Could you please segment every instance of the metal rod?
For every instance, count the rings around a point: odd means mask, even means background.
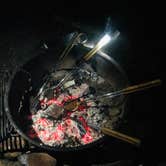
[[[1,80],[1,85],[0,85],[1,87],[0,88],[1,88],[0,94],[1,93],[1,99],[0,100],[2,100],[0,101],[1,102],[0,104],[1,104],[1,110],[0,111],[1,111],[1,126],[0,126],[1,127],[1,137],[2,137],[2,140],[4,138],[4,110],[3,110],[3,78],[2,78],[2,80]],[[2,76],[3,77],[3,76]]]
[[[64,50],[60,56],[59,59],[60,62],[56,65],[59,66],[64,58],[67,56],[70,51],[76,44],[86,42],[84,41],[81,42],[81,39],[80,39],[82,35],[86,35],[83,33],[76,33],[69,43]],[[45,86],[49,80],[49,78],[47,78],[46,82],[43,84],[38,93],[36,97],[34,98],[36,98],[41,94],[46,91],[50,89],[51,88],[44,89]],[[55,87],[55,88],[61,85],[62,84],[64,83],[62,82],[66,80],[66,77],[60,81]],[[71,76],[69,75],[67,75],[67,78]],[[52,88],[54,88],[53,86]]]
[[[2,143],[3,151],[6,151],[8,149],[6,148],[7,146],[6,147],[7,142],[6,144],[7,139],[5,140],[3,140]]]
[[[83,35],[85,34],[83,33],[76,33],[69,43],[60,56],[60,59],[62,59],[67,56],[70,51],[74,46],[75,45],[79,42],[79,38]]]
[[[105,45],[101,46],[98,44],[96,44],[96,46],[86,54],[78,61],[76,66],[77,68],[77,65],[81,65],[82,62],[90,60],[96,53],[96,52],[100,50],[100,49]],[[63,85],[66,80],[66,79],[70,78],[72,74],[73,74],[75,70],[72,70],[62,79],[61,80],[55,87],[58,87]],[[112,35],[112,40],[116,39],[119,35],[120,33],[121,32],[117,31]],[[81,33],[80,35],[82,35]]]
[[[111,129],[110,128],[102,127],[101,130],[104,134],[108,135],[121,140],[134,145],[136,146],[140,146],[141,144],[141,140],[137,138],[132,137],[127,135]]]
[[[10,142],[10,149],[13,149],[13,146],[12,137],[9,138]]]
[[[4,137],[8,136],[7,135],[6,128],[7,119],[4,108],[4,100],[5,86],[5,72],[3,77],[2,84],[2,95],[3,93],[2,98],[3,102],[2,103],[3,117],[4,122],[3,120],[4,123],[4,129],[3,127],[4,133]]]
[[[76,66],[76,68],[78,64],[79,66],[82,62],[90,60],[96,53],[96,52],[100,50],[104,45],[100,45],[98,42],[95,47],[91,50],[78,61]],[[78,39],[79,39],[81,35],[85,35],[82,33],[78,33],[80,34],[76,35],[72,41],[65,49],[63,53],[61,54],[60,59],[64,58],[75,44],[76,40],[78,43]],[[51,88],[55,88],[60,87],[65,83],[66,79],[70,78],[74,71],[72,70],[62,79],[61,80],[58,84],[52,87]],[[120,33],[119,31],[115,31],[112,35],[111,40],[112,40],[116,39],[119,35]],[[36,98],[41,94],[46,91],[50,89],[50,88],[47,89],[43,90],[40,92],[38,94],[35,98]],[[35,104],[36,103],[32,104],[35,105]],[[43,87],[44,89],[44,86]]]
[[[109,93],[99,96],[96,97],[97,99],[105,97],[112,98],[117,96],[130,94],[136,92],[140,91],[154,87],[159,86],[161,84],[161,80],[159,79],[158,79],[144,83],[139,84],[131,86],[128,87],[118,91]]]
[[[13,144],[14,148],[13,146],[14,149],[19,149],[18,142],[18,137],[16,136],[14,136]]]
[[[17,137],[19,137],[19,141],[20,149],[22,149],[22,144],[21,139],[22,139],[20,135]]]
[[[66,107],[75,101],[79,101],[77,103],[81,104],[81,103],[85,102],[84,103],[89,101],[93,101],[97,100],[101,98],[112,98],[122,95],[126,94],[125,95],[140,91],[148,89],[153,87],[158,86],[161,84],[161,80],[159,79],[158,79],[144,83],[139,84],[131,86],[128,87],[118,91],[113,92],[98,96],[95,96],[95,98],[89,98],[85,99],[82,101],[79,100],[80,98],[85,97],[89,94],[85,95],[82,95],[84,96],[78,97],[78,98],[68,102],[67,103],[65,106]]]
[[[3,119],[2,121],[3,117],[3,111],[2,113],[3,109],[2,111],[2,105],[3,101],[2,96],[3,95],[2,92],[2,80],[0,80],[0,133],[1,135],[0,136],[3,141]]]
[[[63,59],[69,52],[73,47],[74,46],[74,42],[77,38],[78,34],[77,32],[75,35],[74,33],[74,36],[68,44],[60,56],[59,59]]]
[[[96,46],[85,55],[83,57],[84,60],[87,61],[91,59],[97,52],[98,51],[103,47],[99,47],[101,46],[98,44]],[[120,32],[119,31],[115,31],[112,35],[111,40],[115,40],[120,34]]]

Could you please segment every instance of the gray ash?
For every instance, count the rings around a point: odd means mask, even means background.
[[[115,121],[118,116],[114,116],[114,119],[112,120],[111,116],[111,105],[109,105],[113,103],[108,100],[95,100],[95,96],[106,93],[105,92],[106,87],[108,91],[113,91],[113,87],[103,78],[96,73],[89,67],[90,69],[79,68],[72,73],[68,79],[64,82],[62,86],[56,87],[57,83],[61,80],[68,74],[69,70],[60,70],[53,73],[49,77],[49,81],[43,85],[40,91],[39,95],[34,97],[35,100],[31,100],[31,112],[32,114],[30,119],[33,123],[31,127],[35,132],[35,134],[30,132],[29,135],[32,138],[38,137],[44,144],[52,146],[72,147],[84,145],[92,142],[97,140],[103,136],[99,129],[103,125],[107,122],[112,125],[111,121]],[[117,112],[119,111],[117,108]]]

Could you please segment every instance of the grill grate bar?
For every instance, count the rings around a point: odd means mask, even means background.
[[[1,141],[4,137],[4,117],[3,102],[3,87],[2,89],[3,85],[3,76],[1,72],[1,77],[2,79],[0,81],[0,123],[1,133],[0,131],[1,137]]]
[[[20,149],[22,149],[23,148],[22,143],[22,139],[20,135],[18,136],[19,140]]]
[[[37,148],[29,144],[30,143],[26,141],[15,131],[14,127],[10,124],[10,122],[7,117],[5,112],[4,105],[4,101],[5,85],[7,81],[9,74],[8,70],[3,66],[1,67],[0,65],[0,79],[1,77],[0,84],[0,153],[2,154],[6,152],[13,152],[18,151],[22,152],[24,151],[28,151],[32,149],[33,149]]]
[[[1,124],[0,129],[0,139],[1,137],[0,141],[1,141],[6,138],[8,134],[8,130],[6,129],[8,129],[8,125],[9,123],[7,117],[5,113],[4,106],[4,94],[5,90],[6,74],[7,74],[6,72],[7,70],[6,69],[1,71],[0,70],[0,75],[1,79],[0,84],[0,126]]]

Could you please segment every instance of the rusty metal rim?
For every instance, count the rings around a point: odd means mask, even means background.
[[[53,147],[39,143],[29,138],[25,133],[21,131],[19,127],[15,122],[12,117],[11,112],[10,114],[9,103],[9,95],[10,89],[12,85],[12,82],[17,72],[19,72],[21,67],[19,68],[15,68],[5,88],[4,100],[5,110],[6,113],[9,120],[18,133],[19,134],[26,140],[30,142],[31,144],[35,145],[40,148],[47,150],[58,152],[66,151],[73,151],[86,149],[99,144],[105,140],[108,136],[104,136],[93,142],[86,145],[82,145],[82,146],[66,148],[57,146],[58,147]],[[111,60],[114,66],[124,75],[127,80],[128,81],[127,77],[124,71],[118,63],[112,58],[111,59]],[[101,52],[98,52],[98,54],[101,54]],[[25,64],[21,65],[24,66]]]

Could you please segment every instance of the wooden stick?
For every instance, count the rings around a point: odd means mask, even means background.
[[[102,126],[101,131],[105,134],[111,136],[115,138],[117,138],[124,141],[134,145],[136,146],[140,146],[141,142],[141,140],[137,138],[132,137],[125,134],[121,133],[117,131],[115,131],[109,128],[103,127]]]

